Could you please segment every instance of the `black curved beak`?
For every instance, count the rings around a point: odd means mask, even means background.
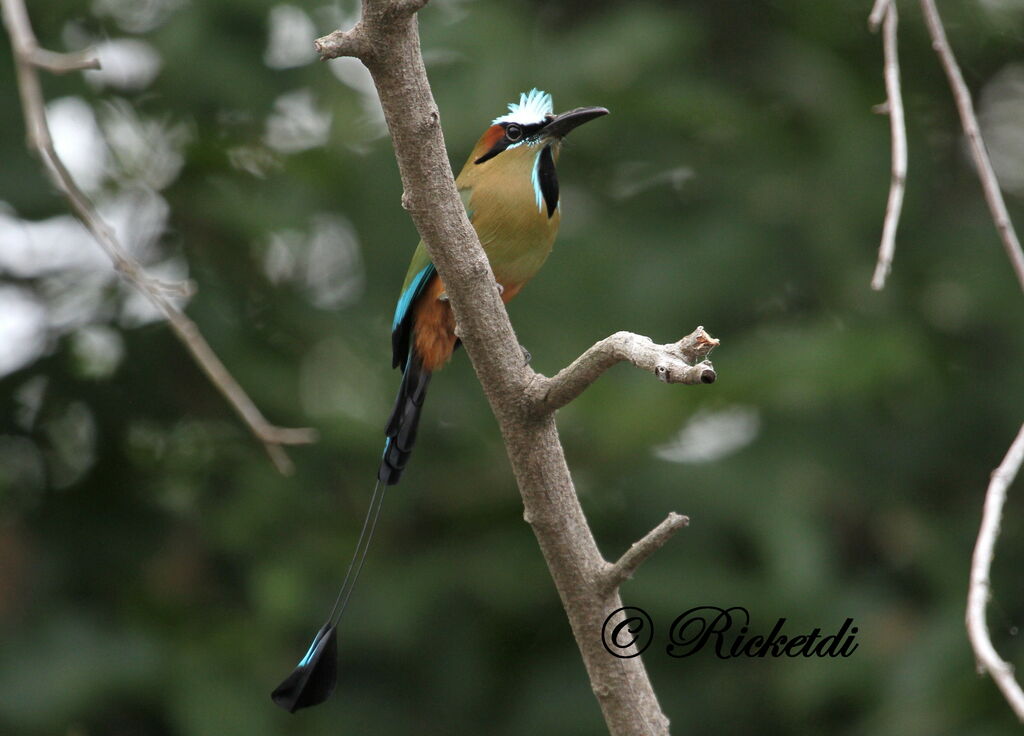
[[[543,136],[563,138],[576,128],[589,121],[610,113],[605,107],[581,107],[563,113],[552,118],[542,130]]]

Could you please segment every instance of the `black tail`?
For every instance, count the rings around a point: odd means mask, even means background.
[[[410,352],[392,413],[387,424],[386,433],[387,439],[377,478],[385,485],[394,485],[398,483],[410,457],[415,442],[420,415],[431,376],[430,372],[424,369],[421,360],[414,350]]]
[[[415,441],[420,415],[431,375],[424,367],[414,350],[410,350],[394,407],[386,429],[387,441],[378,473],[378,477],[355,549],[333,607],[327,621],[317,634],[305,655],[292,672],[272,693],[272,701],[290,712],[321,703],[333,693],[337,680],[337,652],[336,629],[345,610],[364,562],[370,542],[374,533],[386,486],[397,484],[409,459]]]
[[[355,549],[333,607],[326,622],[314,638],[309,648],[294,670],[270,695],[275,703],[292,713],[299,709],[316,705],[327,699],[334,692],[337,682],[337,650],[336,631],[362,568],[376,526],[383,500],[385,487],[378,481],[375,486]]]

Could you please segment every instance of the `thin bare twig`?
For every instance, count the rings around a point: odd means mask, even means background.
[[[141,265],[127,254],[111,228],[100,216],[88,196],[80,189],[56,152],[46,117],[45,104],[38,73],[39,68],[62,72],[95,67],[95,61],[82,56],[58,54],[41,49],[34,34],[23,0],[2,0],[3,19],[11,39],[20,98],[26,125],[28,147],[38,154],[53,184],[65,197],[72,211],[90,232],[111,260],[117,273],[141,292],[165,317],[176,335],[217,389],[229,402],[251,431],[263,444],[273,463],[282,474],[291,474],[293,466],[282,446],[315,442],[316,431],[305,428],[283,428],[270,424],[220,360],[201,334],[196,324],[175,306],[168,296],[189,292],[188,285],[167,284],[148,276]]]
[[[552,412],[571,402],[613,365],[625,361],[650,372],[663,382],[693,385],[714,383],[717,375],[711,363],[703,359],[720,343],[702,328],[698,328],[675,344],[657,345],[649,338],[625,331],[616,333],[593,345],[568,366],[550,378],[535,373],[526,389],[526,398],[536,412]]]
[[[874,4],[869,16],[868,23],[869,27],[872,32],[876,32],[882,21],[888,8],[895,3],[890,0],[875,0]]]
[[[1008,486],[1013,482],[1024,459],[1024,425],[1000,465],[994,472],[986,493],[982,522],[972,559],[966,616],[966,627],[977,661],[979,672],[990,674],[1019,720],[1024,721],[1024,693],[1014,677],[1012,666],[1000,658],[991,641],[986,620],[986,609],[991,590],[990,573]],[[934,0],[921,0],[921,7],[935,51],[945,71],[991,215],[1020,286],[1024,291],[1024,253],[1012,224],[978,124],[970,94],[948,40]],[[869,26],[875,31],[884,16],[883,40],[888,101],[886,108],[891,120],[893,155],[892,181],[878,263],[872,282],[873,289],[882,289],[891,266],[896,228],[902,203],[906,172],[906,137],[900,88],[896,40],[897,14],[894,0],[876,0],[869,18]]]
[[[633,544],[617,561],[607,567],[603,576],[602,583],[606,590],[614,590],[631,577],[641,564],[660,548],[681,528],[689,524],[689,518],[671,511],[667,518],[638,541]]]
[[[1024,460],[1024,424],[1020,430],[999,467],[993,473],[986,493],[982,521],[972,559],[966,616],[967,631],[977,660],[979,672],[988,672],[1019,719],[1024,723],[1024,693],[1014,677],[1012,666],[1000,658],[991,641],[986,620],[986,609],[990,596],[990,572],[1008,487],[1012,484]]]
[[[30,59],[33,65],[48,72],[59,75],[77,71],[102,68],[100,62],[92,49],[86,49],[80,52],[66,53],[53,52],[42,48],[36,47],[32,53]]]
[[[875,13],[881,8],[884,12],[883,35],[884,75],[887,93],[887,101],[884,107],[890,119],[892,158],[891,181],[877,263],[871,284],[873,289],[881,290],[891,269],[895,248],[895,240],[903,203],[907,171],[907,138],[901,89],[897,42],[898,15],[895,3],[888,0],[878,0],[869,21],[873,28],[878,28]]]
[[[1024,290],[1024,254],[1008,213],[980,131],[970,94],[947,38],[941,18],[933,0],[921,0],[921,6],[932,41],[933,48],[939,57],[947,76],[961,120],[962,127],[970,145],[970,149],[993,220],[1022,290]]]

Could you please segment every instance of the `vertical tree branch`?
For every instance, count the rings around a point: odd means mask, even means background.
[[[60,54],[40,49],[33,31],[23,0],[3,0],[2,7],[4,23],[11,39],[19,92],[25,122],[29,149],[38,155],[55,188],[65,197],[71,210],[93,236],[112,262],[116,272],[145,296],[150,303],[163,314],[175,334],[216,388],[228,401],[249,429],[264,446],[273,463],[282,474],[291,474],[293,467],[283,445],[303,444],[315,441],[315,431],[304,428],[283,428],[270,424],[203,337],[195,323],[176,307],[170,297],[188,294],[187,285],[165,283],[149,276],[140,264],[125,251],[112,229],[99,215],[90,199],[77,184],[56,152],[46,117],[45,106],[38,73],[39,67],[60,73],[78,69],[97,68],[98,62],[89,55]]]
[[[1000,188],[983,140],[974,110],[971,96],[947,38],[941,18],[933,0],[921,0],[921,6],[932,41],[932,45],[946,73],[961,120],[962,127],[967,138],[972,157],[975,163],[987,203],[1000,238],[1022,290],[1024,290],[1024,254],[1005,205]]]
[[[883,33],[884,76],[887,94],[884,110],[889,116],[891,132],[892,162],[891,180],[876,268],[871,283],[873,289],[881,290],[891,269],[895,248],[895,240],[903,203],[907,170],[907,145],[900,77],[897,43],[898,16],[895,3],[888,0],[878,0],[869,20],[872,29],[877,28],[879,14],[884,16]]]
[[[966,616],[966,624],[969,638],[976,656],[979,672],[988,672],[1019,719],[1024,723],[1024,692],[1015,679],[1012,666],[1000,658],[992,643],[986,621],[986,608],[991,594],[990,573],[1008,487],[1012,484],[1024,460],[1024,424],[1020,430],[999,467],[993,472],[986,494],[981,525],[972,559]]]
[[[328,34],[314,44],[324,60],[344,55],[360,58],[373,76],[391,135],[404,189],[402,204],[409,211],[443,282],[458,324],[460,336],[497,419],[524,504],[524,517],[531,525],[555,583],[608,728],[613,735],[656,736],[668,733],[668,721],[662,712],[640,657],[621,659],[611,656],[602,646],[601,629],[610,612],[622,608],[617,585],[606,585],[608,564],[600,554],[577,497],[558,436],[553,406],[539,408],[527,387],[539,377],[522,360],[522,355],[497,289],[491,269],[456,190],[441,131],[439,116],[424,69],[415,13],[424,0],[363,0],[363,16],[353,29]],[[653,541],[642,548],[654,551]]]

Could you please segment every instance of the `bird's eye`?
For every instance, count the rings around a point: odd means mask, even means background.
[[[505,135],[508,140],[512,142],[515,142],[521,139],[523,135],[523,131],[521,127],[515,124],[511,124],[507,126]]]

